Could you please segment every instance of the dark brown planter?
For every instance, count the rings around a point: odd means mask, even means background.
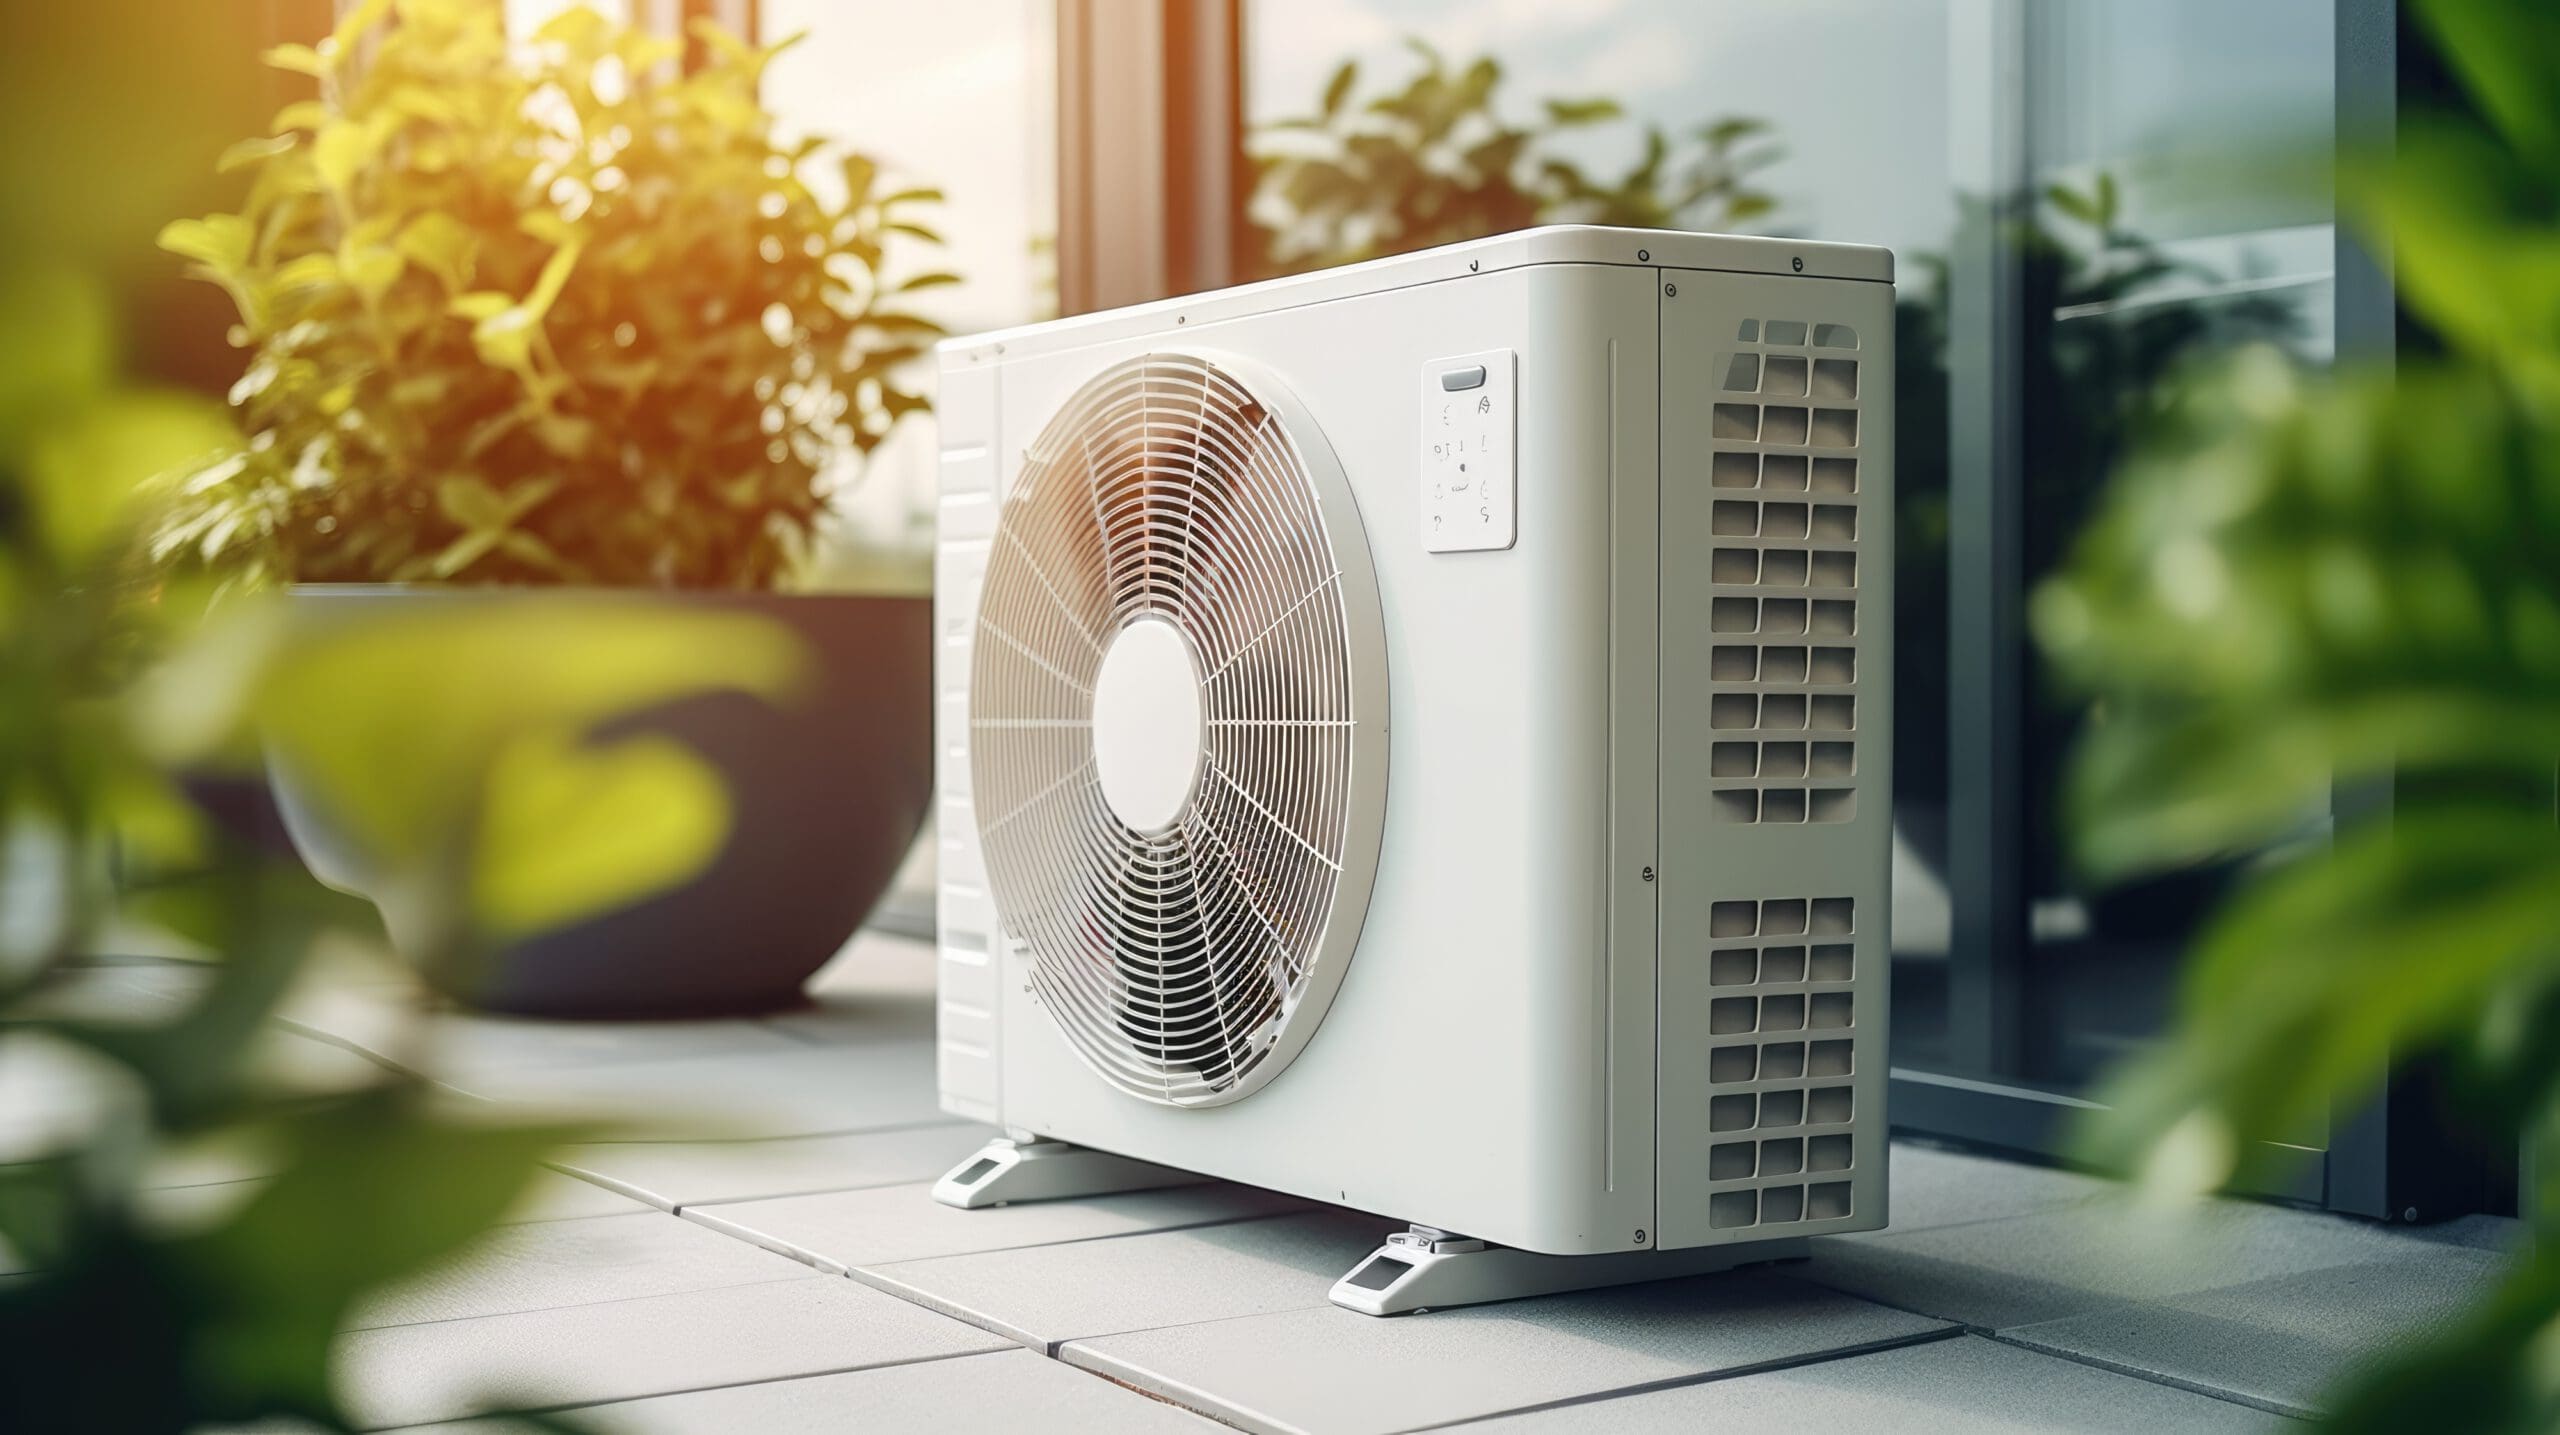
[[[719,772],[731,792],[732,827],[724,850],[693,881],[506,947],[468,973],[422,968],[428,982],[459,1000],[494,1011],[543,1016],[678,1016],[770,1009],[799,1002],[804,981],[849,939],[883,893],[920,828],[929,798],[931,766],[930,600],[919,597],[686,592],[613,595],[616,601],[753,612],[791,628],[812,653],[817,682],[804,699],[784,707],[737,691],[694,695],[615,719],[595,735],[659,732],[688,744]],[[376,896],[371,872],[281,769],[274,790],[297,849],[323,882],[363,895]],[[322,619],[341,604],[497,604],[521,607],[532,630],[559,591],[315,586],[295,590],[294,600]],[[383,914],[396,946],[416,916],[388,907]],[[599,595],[588,590],[565,596],[591,604]]]

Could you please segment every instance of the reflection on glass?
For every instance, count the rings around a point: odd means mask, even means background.
[[[1498,110],[1515,127],[1543,128],[1547,101],[1610,101],[1620,117],[1564,126],[1535,149],[1604,182],[1622,179],[1643,167],[1649,129],[1665,136],[1665,188],[1683,146],[1732,116],[1764,120],[1782,160],[1748,175],[1749,188],[1767,193],[1774,208],[1742,217],[1745,230],[1889,245],[1904,255],[1943,247],[1955,213],[1947,172],[1947,18],[1943,0],[1731,0],[1705,7],[1688,0],[1577,0],[1570,4],[1486,4],[1479,0],[1248,0],[1244,64],[1246,124],[1259,137],[1286,120],[1318,114],[1327,85],[1346,61],[1357,65],[1363,100],[1395,92],[1418,72],[1411,40],[1428,45],[1461,75],[1480,56],[1500,66]],[[1719,223],[1714,215],[1691,215],[1689,223]]]
[[[942,0],[927,6],[878,0],[760,0],[760,25],[766,42],[803,35],[767,72],[765,98],[788,128],[877,157],[894,186],[927,186],[943,192],[936,227],[949,246],[932,254],[932,266],[956,272],[962,281],[922,292],[918,307],[956,333],[1002,327],[1056,314],[1055,44],[1053,0]],[[822,586],[928,592],[937,456],[931,425],[909,425],[874,452],[868,469],[838,503],[840,525],[814,580]],[[905,931],[931,928],[937,842],[930,821],[873,920]],[[892,252],[892,272],[917,272]]]
[[[1261,232],[1269,272],[1290,272],[1547,222],[1574,221],[1764,232],[1889,245],[1901,256],[1897,469],[1900,490],[1893,1023],[1898,1060],[1944,1061],[1950,912],[1946,873],[1947,423],[1943,262],[1958,210],[1949,164],[1948,10],[1934,0],[1787,0],[1699,7],[1686,0],[1587,0],[1570,6],[1488,5],[1461,0],[1259,0],[1248,7],[1244,105],[1256,181],[1246,217]]]
[[[2110,471],[2137,437],[2164,380],[2181,362],[2244,342],[2276,342],[2313,361],[2330,354],[2332,207],[2327,194],[2243,181],[2253,165],[2328,145],[2333,100],[2332,7],[2320,0],[2238,6],[2195,0],[2125,6],[2094,0],[2031,6],[2026,148],[2037,200],[2021,244],[2026,581],[2032,585],[2062,562]],[[2098,714],[2052,695],[2029,650],[2024,738],[2026,926],[2024,1078],[2075,1088],[2163,1026],[2187,936],[2251,855],[2244,854],[2107,890],[2085,890],[2069,869],[2058,787],[2074,736]]]

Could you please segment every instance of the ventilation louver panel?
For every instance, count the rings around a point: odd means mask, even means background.
[[[1865,1032],[1855,990],[1857,907],[1850,897],[1718,901],[1710,915],[1708,1039],[1709,1225],[1716,1230],[1834,1220],[1853,1216],[1855,1076],[1872,1053],[1859,1050]]]
[[[1271,385],[1251,386],[1225,364],[1159,353],[1112,367],[1085,385],[1034,443],[1001,511],[979,608],[972,661],[971,766],[987,876],[1004,932],[1028,951],[1032,991],[1083,1060],[1120,1090],[1157,1102],[1201,1106],[1235,1099],[1271,1078],[1319,1021],[1358,928],[1383,800],[1383,689],[1364,673],[1362,638],[1378,643],[1374,587],[1347,490],[1320,437],[1274,410]],[[1136,829],[1108,801],[1096,760],[1095,683],[1116,635],[1141,622],[1173,625],[1187,646],[1201,699],[1200,755],[1190,796],[1164,831]]]
[[[1856,817],[1861,535],[1861,367],[1858,334],[1847,324],[1743,320],[1732,349],[1723,356],[1710,423],[1711,549],[1711,768],[1715,817],[1724,823],[1846,823]]]

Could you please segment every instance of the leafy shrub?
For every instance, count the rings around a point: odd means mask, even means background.
[[[937,271],[885,285],[880,270],[889,236],[939,243],[914,213],[940,196],[931,190],[884,191],[868,158],[842,158],[838,198],[803,179],[817,142],[783,146],[756,90],[772,54],[698,24],[708,62],[680,73],[681,45],[572,9],[517,47],[488,0],[368,0],[332,47],[281,46],[269,62],[316,79],[320,95],[279,112],[272,137],[245,140],[224,159],[249,177],[243,209],[170,226],[162,241],[233,297],[250,363],[232,394],[246,445],[193,477],[156,547],[161,555],[292,581],[566,582],[694,587],[771,587],[805,549],[848,453],[866,454],[928,400],[901,377],[941,330],[904,306],[907,294],[955,279]]]

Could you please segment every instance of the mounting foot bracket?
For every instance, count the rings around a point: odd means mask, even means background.
[[[1336,1283],[1330,1294],[1332,1303],[1360,1313],[1381,1316],[1700,1274],[1807,1255],[1809,1247],[1802,1237],[1708,1246],[1671,1251],[1636,1251],[1560,1257],[1504,1247],[1422,1226],[1387,1236],[1386,1242]]]
[[[1023,1201],[1092,1196],[1197,1183],[1207,1179],[1193,1173],[1142,1162],[1063,1142],[999,1138],[992,1140],[938,1181],[931,1194],[940,1203],[963,1209],[976,1209]]]

